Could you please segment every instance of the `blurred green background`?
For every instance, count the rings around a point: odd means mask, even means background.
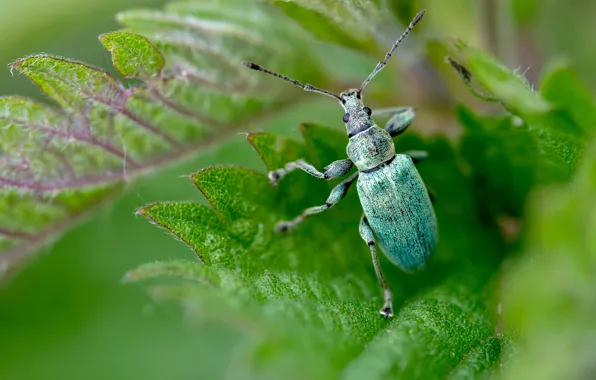
[[[191,250],[134,215],[135,208],[154,201],[200,199],[200,195],[187,179],[186,175],[208,165],[218,163],[236,163],[261,168],[256,156],[245,142],[243,136],[238,135],[216,149],[206,151],[188,161],[160,171],[129,186],[124,196],[114,203],[95,211],[91,218],[70,231],[49,248],[15,280],[0,289],[0,379],[111,379],[128,378],[161,379],[222,378],[227,370],[221,365],[233,352],[235,333],[215,324],[210,326],[195,326],[179,322],[184,318],[176,305],[157,305],[147,296],[143,288],[121,284],[122,275],[129,269],[147,261],[172,258],[192,258]],[[11,61],[32,53],[44,52],[82,60],[113,71],[109,55],[97,41],[98,34],[118,29],[114,16],[118,11],[136,7],[162,7],[164,0],[142,0],[83,2],[71,0],[20,1],[0,0],[0,66],[7,66]],[[517,0],[510,4],[514,10],[512,18],[519,28],[518,60],[521,72],[527,69],[530,80],[536,81],[547,56],[569,58],[592,93],[596,92],[596,51],[590,44],[596,37],[596,3],[592,0]],[[477,5],[476,0],[450,2],[420,1],[429,11],[429,24],[439,35],[455,37],[471,22],[483,22],[480,18],[466,20],[469,8]],[[295,131],[300,121],[316,121],[321,124],[335,125],[336,112],[326,112],[329,107],[312,104],[297,108],[269,123],[261,129]],[[11,76],[8,67],[0,72],[0,95],[20,94],[42,99],[39,90],[23,77]]]

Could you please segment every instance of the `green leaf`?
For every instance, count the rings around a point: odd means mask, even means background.
[[[451,63],[456,67],[467,83],[473,78],[509,111],[513,114],[522,118],[531,130],[550,145],[562,159],[572,166],[576,163],[580,156],[585,136],[593,133],[596,114],[596,106],[586,91],[568,71],[561,68],[545,75],[543,87],[540,93],[535,91],[521,74],[513,72],[495,59],[480,50],[468,46],[462,42],[458,42],[452,49],[457,58],[456,64]]]
[[[495,336],[491,336],[480,343],[470,351],[450,373],[448,378],[452,379],[465,378],[479,378],[486,377],[486,371],[490,368],[487,364],[493,364],[501,357],[502,345],[504,345],[503,339]],[[487,362],[486,358],[491,358],[491,362]]]
[[[512,71],[503,64],[493,57],[482,51],[468,45],[462,41],[459,41],[452,46],[452,54],[456,57],[456,61],[464,67],[480,85],[497,99],[502,102],[505,107],[513,113],[523,117],[544,114],[551,110],[550,105],[533,90],[523,75]]]
[[[128,78],[133,78],[137,77],[146,78],[159,74],[164,66],[164,58],[159,50],[147,39],[133,33],[115,32],[113,33],[104,34],[99,37],[101,42],[106,49],[112,53],[114,65],[122,76]]]
[[[576,74],[570,67],[559,65],[546,71],[542,83],[541,93],[544,98],[559,109],[567,111],[573,120],[582,130],[585,134],[592,134],[596,132],[596,105],[593,98],[585,87],[580,82]]]
[[[416,165],[427,186],[435,193],[441,241],[426,271],[404,275],[383,256],[380,261],[393,292],[396,317],[388,322],[377,315],[382,299],[368,250],[357,232],[361,210],[354,188],[335,208],[310,218],[288,235],[273,234],[275,222],[294,217],[307,207],[323,204],[336,181],[321,181],[299,172],[286,176],[278,186],[271,186],[265,173],[237,166],[212,166],[192,174],[189,179],[205,197],[197,202],[156,202],[136,212],[186,245],[194,252],[194,260],[152,262],[130,270],[124,279],[129,282],[144,281],[155,300],[180,302],[190,324],[223,327],[234,332],[234,353],[221,359],[229,378],[347,378],[478,378],[509,377],[572,378],[590,375],[594,347],[593,244],[589,227],[594,224],[594,148],[589,149],[574,182],[558,190],[536,193],[535,189],[572,179],[596,122],[596,107],[590,94],[567,65],[549,66],[538,92],[525,78],[482,51],[459,42],[451,52],[460,74],[481,88],[467,86],[483,99],[498,101],[507,112],[487,117],[460,105],[456,115],[465,129],[462,137],[422,137],[408,132],[396,140],[396,151],[427,150],[430,158]],[[343,46],[355,51],[368,71],[418,10],[414,1],[335,0],[206,0],[169,4],[161,11],[143,9],[124,12],[117,17],[127,30],[100,35],[100,41],[112,55],[116,75],[80,62],[46,55],[31,56],[15,62],[12,68],[30,78],[54,104],[50,106],[19,98],[0,98],[0,278],[13,273],[31,251],[50,241],[100,203],[110,201],[126,183],[163,166],[217,145],[238,131],[259,130],[266,116],[281,115],[274,130],[290,129],[285,120],[290,107],[308,96],[284,82],[246,70],[240,61],[251,60],[296,79],[336,91],[356,79],[355,59],[345,59]],[[301,157],[321,169],[335,159],[345,158],[346,133],[308,122],[327,119],[339,126],[340,112],[318,112],[318,104],[292,110],[301,117],[300,140],[279,137],[272,133],[250,133],[246,137],[269,171]],[[380,87],[368,93],[366,103],[407,101],[418,106],[420,125],[452,125],[450,106],[454,98],[420,57],[399,54],[407,63],[401,80],[378,80]],[[475,19],[443,17],[461,8],[450,3],[439,16],[447,30],[470,31]],[[444,56],[445,46],[439,37],[427,49],[435,65]],[[518,19],[530,17],[528,10],[516,4]],[[322,71],[320,57],[328,60],[329,74]],[[509,257],[524,242],[524,255]],[[440,22],[432,29],[433,39],[440,35]],[[394,93],[403,81],[403,96]]]
[[[587,150],[582,164],[575,177],[569,184],[544,190],[538,193],[529,206],[528,231],[524,244],[525,256],[517,261],[505,279],[506,288],[503,306],[505,321],[510,329],[518,329],[523,336],[517,355],[510,359],[508,378],[522,379],[528,376],[549,379],[590,377],[593,370],[593,354],[596,349],[596,331],[594,323],[596,316],[596,300],[593,295],[596,284],[596,242],[592,228],[596,212],[596,204],[593,196],[596,189],[596,144],[592,143]]]
[[[410,22],[419,11],[417,2],[413,0],[397,0],[389,3],[388,6],[393,12],[396,18],[403,24],[407,26]]]
[[[522,215],[528,194],[533,187],[563,181],[569,178],[573,171],[573,167],[559,152],[572,152],[576,155],[579,147],[557,135],[544,133],[535,129],[516,116],[487,117],[480,116],[463,107],[459,107],[458,112],[459,118],[466,131],[462,138],[462,154],[473,169],[479,201],[479,207],[492,209],[493,214],[506,214],[518,217]]]
[[[309,31],[318,39],[365,52],[373,52],[377,46],[375,39],[375,27],[382,17],[381,7],[372,0],[346,1],[341,2],[330,0],[320,1],[304,0],[268,0],[289,17],[293,19],[305,30]],[[354,30],[359,30],[355,34]]]
[[[500,63],[483,52],[460,43],[456,48],[457,62],[450,61],[460,73],[467,84],[474,79],[508,110],[512,115],[493,117],[481,117],[460,106],[458,113],[460,122],[464,125],[465,133],[462,139],[462,153],[472,167],[478,191],[479,207],[487,211],[493,220],[504,214],[518,217],[523,215],[526,199],[530,190],[538,186],[564,181],[570,178],[583,151],[585,138],[593,133],[596,122],[596,105],[568,68],[559,66],[547,72],[540,92],[535,92],[521,75],[510,71]]]
[[[497,251],[501,243],[498,234],[482,228],[475,216],[471,185],[459,171],[454,152],[442,138],[426,141],[408,134],[398,142],[397,149],[428,149],[433,165],[420,165],[420,172],[429,186],[440,189],[439,197],[451,202],[438,202],[436,208],[441,228],[441,244],[428,270],[415,276],[403,274],[383,257],[382,265],[392,285],[398,314],[394,321],[386,322],[377,314],[381,299],[367,247],[358,235],[359,206],[354,191],[334,209],[310,218],[289,234],[281,236],[273,233],[273,225],[281,219],[293,216],[302,209],[324,202],[331,186],[302,173],[294,173],[283,178],[278,188],[271,186],[263,174],[236,167],[211,167],[192,175],[191,179],[209,202],[211,209],[191,203],[159,203],[142,208],[139,213],[170,232],[200,255],[204,263],[184,262],[148,264],[132,270],[127,276],[128,280],[151,280],[151,292],[156,298],[179,300],[193,321],[219,320],[245,331],[259,331],[245,334],[242,350],[246,367],[240,378],[280,376],[290,368],[295,375],[311,378],[385,378],[389,376],[433,378],[458,373],[486,373],[500,356],[500,340],[493,323],[493,313],[483,291],[497,267]],[[248,139],[269,169],[286,160],[302,157],[318,166],[345,155],[345,139],[336,131],[313,125],[301,126],[304,143],[278,138],[271,133],[249,134]],[[315,352],[314,356],[297,354]],[[171,278],[165,283],[159,277]],[[449,355],[436,355],[437,350]]]
[[[247,70],[241,63],[242,59],[257,59],[265,65],[281,64],[286,74],[314,81],[322,77],[316,65],[306,67],[297,63],[310,55],[307,35],[297,28],[288,27],[286,19],[266,5],[248,5],[244,2],[230,2],[222,7],[218,0],[210,0],[197,5],[174,4],[165,12],[134,11],[122,14],[119,19],[131,29],[126,31],[103,34],[99,40],[112,54],[114,66],[123,77],[136,79],[134,86],[125,85],[116,77],[101,69],[76,61],[48,55],[34,55],[13,62],[12,69],[28,77],[58,106],[41,104],[25,98],[9,97],[0,99],[0,128],[3,132],[0,149],[0,277],[13,272],[40,247],[102,202],[118,193],[123,184],[146,174],[156,168],[194,154],[215,141],[221,141],[257,121],[259,116],[282,111],[287,104],[295,104],[300,97],[281,89],[287,89],[281,81],[267,84],[268,91],[262,91],[261,77]],[[235,16],[228,18],[230,9]]]

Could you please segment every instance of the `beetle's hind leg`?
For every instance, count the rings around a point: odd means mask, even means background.
[[[345,175],[349,172],[353,165],[352,161],[348,159],[335,161],[326,167],[324,172],[318,171],[313,165],[309,164],[303,160],[299,160],[287,163],[284,167],[276,170],[270,171],[268,175],[271,184],[277,184],[281,178],[290,172],[299,169],[315,177],[323,179],[330,179],[340,177]]]
[[[396,108],[379,109],[373,112],[372,116],[392,115],[386,125],[385,130],[390,133],[391,137],[395,137],[399,135],[405,131],[412,122],[415,117],[415,112],[414,108],[408,107],[400,107]]]
[[[309,208],[305,210],[297,217],[290,221],[281,221],[276,224],[275,229],[276,232],[286,232],[300,224],[307,216],[322,212],[332,207],[345,197],[349,188],[356,179],[359,173],[357,172],[352,175],[333,188],[325,204]]]
[[[384,304],[380,312],[385,318],[393,317],[392,298],[392,294],[386,282],[381,268],[378,259],[375,246],[373,231],[364,215],[363,215],[360,222],[359,231],[362,238],[366,242],[370,249],[372,259],[375,272],[378,280],[383,290],[384,298]]]

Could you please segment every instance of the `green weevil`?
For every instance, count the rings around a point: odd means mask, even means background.
[[[369,107],[363,106],[362,91],[375,75],[384,68],[395,49],[424,15],[424,10],[417,14],[407,28],[393,45],[382,61],[378,63],[359,89],[349,89],[337,95],[309,84],[304,84],[251,62],[243,62],[248,68],[260,71],[290,82],[306,91],[319,93],[338,99],[345,111],[343,118],[348,134],[347,159],[336,161],[325,167],[323,172],[302,160],[287,163],[284,167],[270,172],[269,177],[272,184],[276,184],[282,177],[293,170],[300,169],[315,177],[328,180],[347,175],[354,165],[358,168],[355,173],[333,188],[325,204],[307,209],[291,221],[280,221],[275,228],[276,232],[286,232],[299,224],[308,216],[322,212],[334,206],[345,196],[352,183],[357,182],[357,190],[363,210],[359,228],[360,235],[369,246],[375,271],[384,295],[384,304],[380,313],[387,318],[393,316],[392,296],[379,264],[374,241],[391,261],[405,271],[414,271],[424,267],[435,248],[438,237],[437,223],[430,196],[414,164],[428,155],[423,151],[408,151],[397,155],[392,138],[403,133],[413,120],[415,113],[414,108],[404,107],[380,110],[373,113]],[[375,124],[373,117],[381,114],[392,115],[384,129]]]

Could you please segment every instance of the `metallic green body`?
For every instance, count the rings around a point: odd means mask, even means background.
[[[376,236],[376,241],[381,249],[392,262],[404,270],[409,271],[423,268],[435,248],[437,240],[437,222],[428,193],[410,157],[399,153],[389,164],[383,165],[376,170],[368,173],[360,173],[357,183],[357,189],[362,207],[369,224]]]
[[[394,51],[403,39],[422,18],[425,11],[420,11],[410,24],[363,83],[359,89],[350,89],[338,94],[306,84],[267,69],[251,62],[243,62],[248,68],[260,71],[292,83],[306,91],[322,94],[337,99],[345,111],[343,118],[349,140],[347,151],[348,159],[338,160],[326,166],[322,172],[303,160],[290,161],[283,167],[269,172],[270,183],[275,184],[289,172],[300,169],[315,177],[327,180],[347,175],[352,167],[356,166],[359,170],[334,187],[324,204],[308,208],[291,220],[278,222],[275,227],[276,232],[286,232],[303,222],[307,216],[321,213],[335,205],[344,198],[350,187],[357,179],[357,189],[364,214],[360,221],[359,231],[362,238],[368,245],[376,274],[384,293],[384,306],[379,312],[387,318],[393,316],[392,294],[385,280],[377,257],[375,245],[379,245],[389,259],[404,270],[411,271],[425,266],[437,243],[437,222],[428,192],[412,160],[419,161],[428,155],[422,151],[411,151],[396,155],[395,148],[392,138],[403,133],[415,117],[414,108],[403,107],[378,111],[376,115],[393,115],[384,129],[379,128],[372,119],[373,111],[362,103],[362,91],[375,75],[384,67]]]
[[[349,142],[346,149],[348,156],[360,171],[369,170],[390,159],[395,156],[395,150],[393,141],[389,133],[374,125],[350,138]]]
[[[376,236],[378,245],[392,262],[408,272],[424,267],[436,245],[438,235],[436,218],[428,192],[411,158],[403,154],[396,155],[393,141],[390,133],[385,129],[378,128],[371,117],[360,111],[363,107],[359,98],[348,91],[344,98],[344,108],[363,118],[351,117],[347,125],[348,132],[351,136],[346,150],[349,157],[360,172],[357,184],[357,188],[361,204],[368,223]],[[409,124],[409,119],[398,124],[403,126]]]

